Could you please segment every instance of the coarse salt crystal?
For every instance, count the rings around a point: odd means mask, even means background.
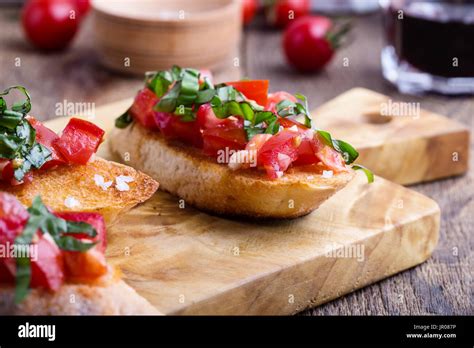
[[[129,176],[120,175],[116,177],[115,182],[116,180],[116,184],[115,186],[117,190],[122,191],[127,191],[130,189],[128,183],[132,182],[135,180],[133,178]]]
[[[73,208],[78,207],[80,206],[80,202],[75,198],[71,196],[69,196],[65,199],[64,204],[67,208]]]
[[[110,187],[113,183],[114,182],[110,181],[105,182],[104,177],[100,175],[96,174],[94,176],[94,181],[96,185],[100,187],[105,191]]]

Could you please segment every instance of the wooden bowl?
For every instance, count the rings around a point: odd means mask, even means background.
[[[185,67],[220,69],[226,64],[232,64],[233,58],[237,55],[241,29],[241,0],[92,0],[96,44],[102,63],[108,67],[125,73],[142,74],[147,71],[166,69],[175,64]]]

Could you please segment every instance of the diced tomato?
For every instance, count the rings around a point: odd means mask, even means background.
[[[104,254],[107,245],[106,240],[106,232],[105,223],[102,214],[83,212],[62,212],[60,213],[55,213],[55,215],[66,220],[76,222],[84,222],[93,226],[97,232],[97,237],[90,237],[85,234],[73,234],[74,237],[80,239],[87,239],[97,243],[95,247]]]
[[[18,200],[12,195],[4,192],[0,192],[0,244],[13,243],[17,235],[21,233],[29,217],[28,213]]]
[[[251,150],[254,151],[259,151],[265,143],[265,142],[269,140],[273,136],[270,134],[258,134],[252,137],[252,138],[247,144],[245,149],[249,151]]]
[[[342,155],[331,147],[325,144],[324,143],[318,134],[315,134],[313,143],[311,142],[314,151],[317,157],[325,166],[334,171],[339,172],[347,170]]]
[[[272,93],[268,95],[268,97],[267,101],[265,105],[265,110],[271,111],[275,113],[276,113],[276,105],[280,102],[284,100],[289,100],[293,102],[297,102],[297,98],[291,94],[288,93],[283,91],[279,91],[279,92]]]
[[[243,119],[238,116],[231,116],[224,119],[220,119],[215,115],[213,110],[210,104],[203,104],[198,109],[196,118],[199,125],[203,130],[213,128],[243,128]]]
[[[163,136],[169,139],[178,139],[188,144],[192,145],[196,147],[202,147],[202,138],[200,129],[199,125],[197,121],[185,122],[181,121],[180,116],[175,115],[168,113],[160,112],[156,112],[155,115],[156,124],[157,124]]]
[[[95,247],[85,252],[81,252],[65,251],[64,254],[65,271],[68,278],[72,278],[76,280],[88,280],[95,279],[106,274],[108,270],[104,254]]]
[[[222,126],[207,129],[203,131],[203,149],[204,153],[210,156],[217,156],[220,150],[240,150],[244,149],[247,141],[245,132],[242,125],[229,120],[230,122]]]
[[[298,149],[297,159],[292,163],[295,165],[308,165],[317,163],[319,160],[315,153],[314,149],[313,140],[311,139],[303,139]]]
[[[48,148],[52,153],[52,159],[45,163],[41,168],[43,170],[51,168],[61,164],[67,163],[64,158],[56,147],[56,143],[59,139],[59,136],[53,131],[45,126],[39,121],[33,117],[29,116],[27,118],[29,122],[36,132],[36,141],[41,144]]]
[[[12,180],[14,175],[14,171],[13,167],[12,162],[11,160],[7,160],[3,159],[2,161],[1,168],[2,166],[1,173],[1,179],[6,182],[10,184]]]
[[[137,121],[145,127],[151,129],[158,129],[155,121],[155,112],[154,107],[159,100],[153,91],[147,88],[143,88],[143,89],[139,91],[129,111],[131,116]]]
[[[92,123],[78,118],[72,118],[64,129],[60,138],[56,143],[58,149],[67,161],[74,164],[86,164],[92,156],[97,150],[103,138],[105,132],[100,128]]]
[[[241,80],[243,81],[227,82],[226,85],[232,86],[244,95],[249,99],[253,100],[259,104],[259,105],[263,106],[267,105],[269,80]]]
[[[56,244],[43,234],[39,233],[39,241],[35,244],[37,248],[37,259],[31,259],[31,278],[30,287],[35,288],[39,287],[49,290],[56,291],[60,288],[64,281],[64,265],[63,254]]]
[[[282,176],[283,172],[287,170],[290,164],[297,159],[298,153],[298,148],[301,142],[301,135],[297,132],[291,131],[285,129],[266,141],[258,153],[258,165],[264,167],[269,178],[274,179]]]

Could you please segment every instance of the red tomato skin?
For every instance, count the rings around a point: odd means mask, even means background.
[[[139,91],[129,111],[132,118],[148,129],[158,129],[155,119],[155,114],[154,107],[159,100],[153,91],[147,88],[143,88],[143,89]]]
[[[237,81],[224,83],[227,85],[233,86],[234,88],[243,94],[249,99],[253,100],[259,104],[259,105],[264,106],[267,104],[268,95],[268,91],[269,81],[267,80],[244,80],[240,81]]]
[[[242,20],[244,25],[247,25],[251,23],[258,9],[258,4],[257,0],[241,0],[242,2]]]
[[[279,177],[279,172],[285,172],[290,164],[297,159],[299,142],[298,144],[298,137],[301,137],[300,133],[287,130],[283,130],[265,142],[258,153],[257,161],[259,166],[263,167],[267,173],[267,177],[271,179],[275,179]],[[279,157],[279,154],[289,157],[289,160],[283,162]]]
[[[208,155],[215,157],[219,155],[219,151],[226,150],[244,150],[246,143],[246,136],[245,132],[243,128],[234,128],[218,127],[216,128],[210,128],[203,131],[203,152]]]
[[[161,112],[155,112],[155,121],[160,131],[165,138],[172,139],[176,139],[193,146],[200,148],[202,147],[202,137],[199,125],[197,121],[185,122],[181,121],[179,116],[167,113]]]
[[[67,47],[75,35],[79,24],[79,14],[74,0],[30,0],[24,6],[22,12],[22,23],[25,34],[29,41],[36,47],[43,50],[59,50]]]
[[[315,72],[320,70],[330,61],[334,54],[334,50],[326,37],[327,33],[332,26],[331,20],[325,17],[317,16],[307,16],[297,20],[290,25],[285,32],[283,38],[283,47],[288,62],[299,71],[306,72]]]
[[[64,158],[56,147],[56,143],[59,139],[59,136],[53,131],[45,126],[41,122],[30,116],[27,116],[27,120],[36,131],[36,141],[41,144],[48,148],[52,153],[52,159],[45,163],[41,168],[43,170],[49,169],[58,165],[65,164],[66,162]]]
[[[42,288],[53,291],[58,291],[65,279],[64,272],[64,265],[63,254],[56,244],[40,233],[38,233],[39,239],[37,243],[35,244],[37,248],[37,260],[31,260],[31,276],[30,287],[35,288]]]
[[[91,157],[97,150],[102,140],[105,133],[103,130],[92,123],[81,119],[72,118],[64,129],[60,138],[56,143],[56,146],[68,163],[75,164],[87,164]]]
[[[310,0],[277,0],[275,4],[267,8],[266,15],[267,22],[271,25],[281,28],[287,27],[291,23],[297,19],[306,15],[310,12]]]
[[[0,284],[14,284],[15,280],[14,272],[13,274],[11,271],[11,267],[7,266],[8,261],[10,264],[15,262],[11,259],[2,259],[4,260],[0,260]],[[14,263],[13,267],[15,267]]]
[[[87,239],[97,243],[95,247],[101,252],[104,253],[107,245],[106,238],[106,231],[105,222],[102,215],[97,213],[79,212],[61,212],[54,214],[57,216],[68,221],[77,222],[84,222],[89,224],[93,226],[97,232],[97,236],[93,238],[90,237],[85,234],[73,234],[73,236],[79,239]]]
[[[81,21],[90,10],[90,0],[76,0],[76,5]]]

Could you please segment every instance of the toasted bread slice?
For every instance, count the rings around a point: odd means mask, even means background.
[[[149,130],[136,123],[124,129],[115,129],[109,139],[111,152],[120,160],[125,157],[130,160],[126,163],[150,175],[161,183],[160,188],[182,198],[186,202],[203,210],[226,215],[241,215],[259,218],[293,218],[308,214],[343,187],[355,176],[352,170],[327,178],[321,177],[321,171],[293,170],[276,180],[267,179],[263,172],[255,169],[244,169],[233,171],[226,165],[219,164],[213,159],[205,155],[198,149],[180,143],[167,141],[160,133]]]
[[[36,289],[30,290],[30,292],[23,302],[17,305],[14,301],[14,287],[4,285],[0,287],[0,315],[154,315],[161,314],[147,300],[142,297],[123,281],[118,277],[114,276],[102,284],[65,284],[58,291],[53,293],[40,289]]]
[[[158,183],[147,175],[137,171],[133,168],[99,158],[96,158],[93,162],[78,166],[61,166],[51,170],[35,172],[33,182],[15,186],[0,184],[0,190],[8,192],[15,195],[23,205],[30,206],[32,201],[39,194],[44,203],[55,212],[70,211],[96,212],[102,214],[106,222],[110,224],[121,214],[127,211],[136,205],[145,201],[152,196],[158,187]],[[117,176],[126,176],[134,180],[128,183],[129,189],[120,191],[116,186],[116,180]],[[111,182],[110,186],[105,189],[97,184],[94,178],[98,174],[107,182]]]

